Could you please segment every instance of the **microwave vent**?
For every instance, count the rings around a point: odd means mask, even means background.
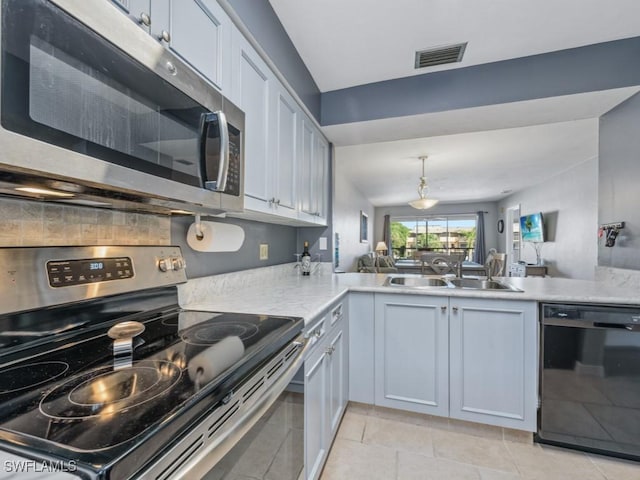
[[[417,69],[439,65],[460,62],[464,54],[468,42],[458,44],[422,50],[415,53],[415,69]]]

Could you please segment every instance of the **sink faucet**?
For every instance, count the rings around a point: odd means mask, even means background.
[[[494,268],[494,264],[495,260],[491,258],[485,263],[485,267],[487,275],[487,279],[488,281],[492,281],[493,272]]]
[[[455,270],[455,274],[457,278],[462,278],[462,267],[463,261],[461,260],[454,263],[453,266]]]

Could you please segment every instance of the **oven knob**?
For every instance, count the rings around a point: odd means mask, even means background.
[[[167,259],[166,259],[163,258],[158,261],[158,266],[161,272],[167,272],[170,268],[170,264]]]
[[[180,257],[175,257],[171,259],[173,271],[174,270],[175,271],[181,270],[185,268],[185,264],[184,260]]]

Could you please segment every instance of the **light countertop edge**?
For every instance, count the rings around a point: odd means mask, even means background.
[[[207,287],[207,278],[180,285],[180,303],[183,308],[194,310],[217,311],[303,317],[307,323],[326,312],[328,308],[351,292],[382,293],[494,299],[563,303],[578,303],[628,305],[640,305],[640,294],[636,289],[612,286],[605,282],[556,278],[528,277],[524,278],[502,277],[500,281],[518,288],[523,292],[441,288],[419,288],[383,286],[387,274],[369,274],[348,273],[344,274],[325,274],[311,277],[285,276],[274,281],[262,282],[239,286],[220,294]]]

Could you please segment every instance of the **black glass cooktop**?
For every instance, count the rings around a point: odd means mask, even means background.
[[[21,351],[22,360],[13,359],[0,367],[0,441],[22,452],[20,445],[69,458],[98,469],[135,449],[139,466],[158,449],[158,443],[168,442],[192,421],[214,406],[232,389],[248,377],[250,373],[296,337],[302,330],[302,320],[294,318],[226,313],[184,311],[174,306],[140,314],[138,318],[128,316],[127,320],[139,320],[146,329],[132,340],[133,352],[123,361],[114,362],[114,340],[105,334],[112,323],[100,328],[66,336],[64,341],[49,344],[50,349],[36,343],[31,356],[28,349]]]

